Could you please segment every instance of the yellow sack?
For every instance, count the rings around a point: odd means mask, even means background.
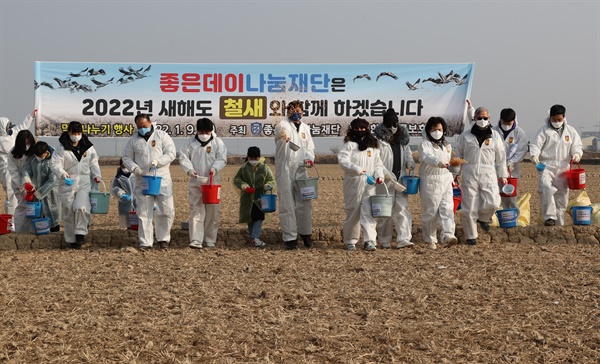
[[[517,226],[525,227],[530,225],[531,212],[530,211],[530,203],[531,193],[527,192],[521,196],[517,201],[517,206],[519,210],[519,216],[517,222]]]
[[[592,209],[591,224],[596,225],[600,225],[600,203],[596,203],[591,205]]]
[[[588,194],[586,190],[581,191],[576,197],[570,200],[569,201],[567,205],[566,213],[570,215],[571,213],[571,207],[574,206],[588,206],[592,205],[591,201]]]
[[[494,215],[493,215],[490,223],[488,224],[492,227],[499,227],[499,221],[497,216],[495,212]]]

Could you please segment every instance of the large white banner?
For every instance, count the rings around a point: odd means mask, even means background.
[[[401,123],[406,123],[412,136],[418,136],[430,116],[442,116],[449,124],[449,137],[463,130],[466,104],[465,100],[469,98],[474,65],[470,63],[452,64],[176,64],[35,62],[35,98],[37,110],[36,131],[39,136],[59,136],[71,120],[80,121],[89,135],[99,137],[129,136],[135,132],[134,118],[137,113],[148,113],[157,127],[164,130],[174,137],[183,137],[195,134],[196,119],[208,117],[217,125],[217,134],[222,137],[249,137],[271,136],[278,121],[285,117],[287,102],[300,99],[304,105],[303,121],[310,125],[313,137],[343,136],[351,120],[358,117],[366,119],[372,123],[380,123],[387,108],[395,108]]]

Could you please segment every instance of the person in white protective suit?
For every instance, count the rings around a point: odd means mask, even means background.
[[[568,201],[569,190],[565,172],[569,169],[571,162],[579,163],[583,154],[581,139],[575,128],[567,123],[565,106],[559,105],[552,105],[549,116],[545,121],[545,124],[537,133],[530,146],[530,153],[533,163],[541,163],[546,166],[544,170],[538,173],[538,190],[544,222],[544,226],[564,225],[564,215]]]
[[[303,241],[305,247],[312,248],[312,199],[303,200],[299,189],[296,183],[296,179],[307,178],[307,168],[314,166],[314,145],[309,126],[301,121],[303,114],[302,102],[298,101],[291,101],[287,107],[287,117],[276,124],[274,132],[276,149],[275,153],[275,166],[276,170],[275,177],[278,188],[279,206],[279,215],[283,239],[286,249],[297,249],[297,235],[299,234]]]
[[[447,125],[444,119],[440,117],[430,117],[423,130],[423,140],[419,146],[419,157],[420,165],[419,174],[420,180],[419,184],[422,212],[422,231],[423,239],[429,249],[437,249],[437,224],[441,224],[441,239],[443,246],[449,246],[457,244],[458,240],[455,236],[455,226],[453,206],[453,177],[448,168],[452,153],[452,148],[443,135],[447,132]]]
[[[520,179],[521,175],[521,163],[527,153],[529,144],[529,139],[525,131],[518,126],[516,114],[514,110],[510,108],[504,108],[500,114],[500,119],[497,124],[492,128],[503,138],[506,154],[507,165],[509,176]],[[517,196],[509,197],[501,196],[501,202],[504,209],[517,208]]]
[[[471,128],[464,131],[457,139],[456,156],[467,161],[462,167],[462,222],[465,239],[468,245],[477,245],[477,222],[487,232],[490,228],[489,223],[491,218],[500,204],[499,181],[503,185],[507,183],[506,155],[502,138],[498,133],[491,129],[489,112],[486,108],[480,107],[474,111],[475,124]]]
[[[123,163],[123,160],[121,159],[115,176],[112,183],[111,190],[112,195],[118,200],[119,227],[124,228],[131,229],[131,211],[135,211],[135,200],[133,196],[135,180],[135,175],[128,170]]]
[[[28,195],[33,198],[32,188],[26,190],[22,175],[23,169],[30,158],[34,158],[32,148],[35,143],[35,139],[32,133],[28,130],[22,130],[17,134],[14,146],[9,152],[8,159],[8,168],[11,187],[17,200],[17,205],[15,208],[12,220],[15,232],[33,232],[33,227],[31,223],[31,219],[26,217],[26,202],[29,202],[24,198]],[[30,198],[31,202],[34,199]]]
[[[352,121],[344,140],[344,144],[338,155],[338,162],[344,172],[343,186],[344,200],[344,209],[346,213],[346,218],[343,225],[343,238],[348,250],[356,250],[356,244],[359,240],[361,228],[363,235],[363,247],[367,252],[376,250],[377,238],[376,222],[371,210],[370,196],[375,195],[375,185],[368,184],[367,178],[374,178],[378,186],[384,182],[384,172],[385,168],[381,159],[378,140],[371,134],[368,121],[358,118]]]
[[[411,242],[412,236],[412,217],[408,207],[408,195],[403,192],[404,188],[400,183],[401,177],[406,175],[406,170],[414,170],[415,164],[409,144],[411,139],[408,130],[404,125],[400,125],[398,117],[394,109],[390,107],[383,116],[383,123],[374,128],[374,135],[379,140],[381,156],[385,169],[385,179],[390,193],[394,195],[394,202],[391,218],[377,218],[377,234],[380,245],[384,248],[390,248],[392,237],[392,224],[395,225],[396,233],[397,248],[409,247],[415,245]],[[383,185],[376,188],[377,194],[385,194],[386,190]]]
[[[215,128],[212,121],[207,118],[197,119],[197,134],[189,140],[179,153],[179,164],[190,178],[189,187],[189,198],[190,208],[189,231],[190,242],[189,247],[199,249],[204,245],[209,248],[214,248],[217,240],[217,234],[220,218],[220,204],[204,204],[201,186],[208,183],[212,174],[213,184],[220,184],[220,171],[227,165],[227,149],[223,141],[213,132]]]
[[[164,131],[154,128],[149,115],[145,114],[138,114],[134,119],[138,132],[131,136],[124,149],[123,160],[125,167],[135,175],[135,201],[137,209],[139,249],[144,250],[152,249],[154,241],[153,229],[160,249],[167,249],[171,238],[171,230],[175,215],[173,198],[172,183],[170,172],[170,164],[176,157],[176,149],[172,138]],[[144,180],[143,175],[154,175],[162,177],[159,195],[155,196],[142,194],[142,187]]]
[[[83,133],[82,123],[73,120],[69,125],[67,130],[59,138],[60,145],[52,156],[51,163],[52,172],[59,178],[59,197],[62,205],[65,242],[69,244],[72,249],[80,249],[85,240],[91,220],[91,203],[89,195],[92,181],[97,184],[102,181],[101,173],[98,161],[98,155],[87,135]],[[70,181],[74,182],[69,185]]]
[[[31,114],[27,115],[21,124],[15,125],[10,122],[8,118],[4,117],[0,117],[0,181],[6,194],[6,198],[4,204],[4,213],[13,215],[18,202],[14,192],[11,187],[10,176],[8,169],[8,155],[11,149],[14,147],[16,134],[22,130],[28,130],[36,114],[37,110],[34,110]]]

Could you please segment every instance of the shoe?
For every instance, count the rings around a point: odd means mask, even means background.
[[[254,247],[263,247],[267,244],[265,242],[260,240],[259,238],[256,238],[252,240]]]
[[[85,241],[85,235],[77,234],[75,236],[76,239],[76,243],[80,245],[82,245]]]
[[[477,220],[477,221],[483,230],[488,231],[490,230],[490,226],[489,223],[483,221]]]
[[[414,246],[414,243],[407,241],[401,241],[397,243],[397,247],[398,249],[408,247]]]
[[[347,250],[350,251],[355,251],[356,249],[356,248],[355,244],[347,244]]]
[[[472,246],[477,244],[477,241],[474,239],[467,239],[466,241],[467,245],[471,245]]]
[[[215,249],[216,247],[215,243],[213,242],[205,242],[205,247],[209,249]]]
[[[427,244],[427,248],[431,250],[436,250],[437,248],[437,247],[436,243],[432,242],[431,242]]]
[[[76,250],[82,249],[81,248],[81,244],[77,243],[70,243],[70,248]]]
[[[555,226],[556,224],[555,220],[553,219],[547,219],[546,221],[545,219],[544,225],[547,226]]]
[[[50,232],[56,232],[60,231],[60,225],[56,225],[56,226],[50,228]]]
[[[168,242],[164,241],[159,241],[158,244],[160,250],[167,250],[168,248]]]
[[[202,249],[202,243],[196,240],[193,240],[188,246],[193,249]]]
[[[140,251],[148,251],[152,249],[152,246],[139,246],[138,249]]]
[[[384,249],[388,249],[391,248],[391,244],[389,243],[383,243],[379,246]]]
[[[363,245],[365,251],[375,251],[376,249],[376,247],[372,241],[365,241]]]
[[[454,236],[453,235],[451,236],[444,236],[443,240],[442,238],[442,243],[444,247],[449,247],[457,244],[458,243],[458,239]]]
[[[297,249],[297,242],[295,241],[286,241],[288,242],[284,242],[286,251],[287,250],[293,250]]]
[[[313,242],[310,234],[308,235],[300,235],[303,241],[304,246],[308,248],[310,248],[313,246]]]

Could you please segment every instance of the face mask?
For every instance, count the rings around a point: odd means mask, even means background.
[[[367,131],[353,131],[354,133],[358,138],[362,138],[366,136],[367,135]]]
[[[438,130],[430,132],[430,136],[435,140],[439,140],[441,139],[443,135],[443,131]]]
[[[552,127],[555,129],[559,129],[563,126],[564,122],[562,121],[560,122],[551,122]]]
[[[257,160],[250,160],[248,161],[250,165],[255,166],[260,162]]]
[[[130,172],[129,171],[127,168],[121,168],[121,171],[126,174]]]
[[[398,128],[399,127],[390,127],[390,132],[391,130],[392,134],[395,134],[397,132]]]
[[[298,112],[292,113],[289,117],[290,120],[295,122],[301,120],[302,116],[302,114]]]
[[[485,120],[481,119],[483,120],[476,120],[476,124],[481,128],[485,128],[489,124],[489,120]]]
[[[198,139],[203,142],[207,142],[211,137],[211,135],[209,134],[198,134]]]
[[[501,123],[501,126],[502,130],[507,131],[511,130],[513,126],[514,125],[512,125]]]
[[[74,143],[76,143],[80,141],[82,137],[81,135],[70,135],[70,140]]]
[[[42,161],[47,158],[43,157],[38,157],[37,155],[35,156],[38,162],[42,162]]]
[[[144,136],[151,131],[151,128],[145,127],[143,127],[138,129],[138,132],[140,136]]]
[[[31,147],[31,145],[30,144],[26,144],[26,146],[25,150],[28,151]]]

